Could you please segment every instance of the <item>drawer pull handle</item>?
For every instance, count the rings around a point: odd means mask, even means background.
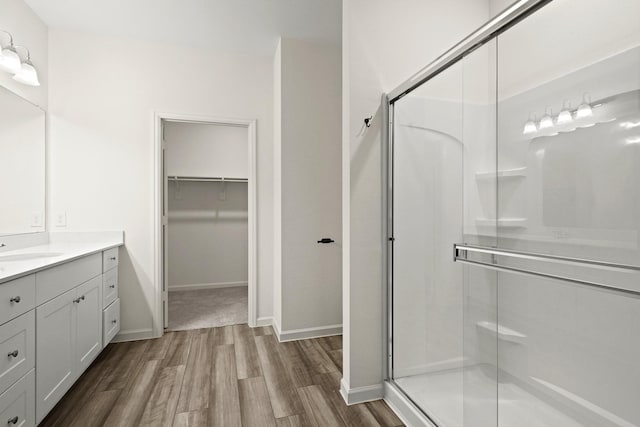
[[[109,289],[110,288],[114,289],[115,288],[115,284],[111,284],[113,285],[109,285]]]
[[[19,296],[15,296],[17,297],[12,297],[10,300],[11,303],[20,303],[21,299],[21,297]]]
[[[112,261],[116,261],[117,258],[115,256],[113,257],[108,258]]]
[[[13,418],[8,419],[8,424],[14,424],[14,425],[18,423],[19,418],[18,416],[14,416]]]
[[[18,356],[19,352],[18,350],[15,350],[11,352],[6,356],[16,358]]]
[[[117,320],[115,319],[111,321],[113,322],[111,323],[116,324],[117,322]]]

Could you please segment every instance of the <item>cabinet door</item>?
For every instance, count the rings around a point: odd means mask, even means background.
[[[36,404],[37,422],[41,421],[71,386],[76,378],[75,361],[76,321],[77,313],[74,301],[77,290],[73,289],[36,308],[36,346],[37,350],[36,359],[36,395],[37,399]]]
[[[77,372],[79,376],[92,362],[102,349],[102,277],[99,276],[83,284],[76,288],[76,304],[77,316],[76,339],[76,348],[75,357]]]

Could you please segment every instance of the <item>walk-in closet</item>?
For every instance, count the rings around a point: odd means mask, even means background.
[[[166,228],[164,234],[165,280],[168,290],[164,326],[170,330],[185,330],[248,323],[248,160],[247,127],[227,124],[197,122],[163,121]]]

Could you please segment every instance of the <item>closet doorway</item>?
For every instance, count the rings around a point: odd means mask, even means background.
[[[256,324],[255,283],[256,260],[255,121],[245,120],[213,119],[162,114],[156,116],[159,155],[158,162],[159,221],[157,247],[160,295],[155,326],[159,328],[155,335],[161,335],[164,330],[186,330],[246,323],[252,326]]]

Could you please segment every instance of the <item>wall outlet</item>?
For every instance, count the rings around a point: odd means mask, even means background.
[[[67,221],[66,212],[60,211],[61,212],[56,212],[54,216],[54,223],[56,227],[66,227],[67,223]]]
[[[42,212],[38,211],[34,211],[33,213],[32,211],[31,223],[31,227],[35,227],[34,228],[43,226],[43,217]]]

